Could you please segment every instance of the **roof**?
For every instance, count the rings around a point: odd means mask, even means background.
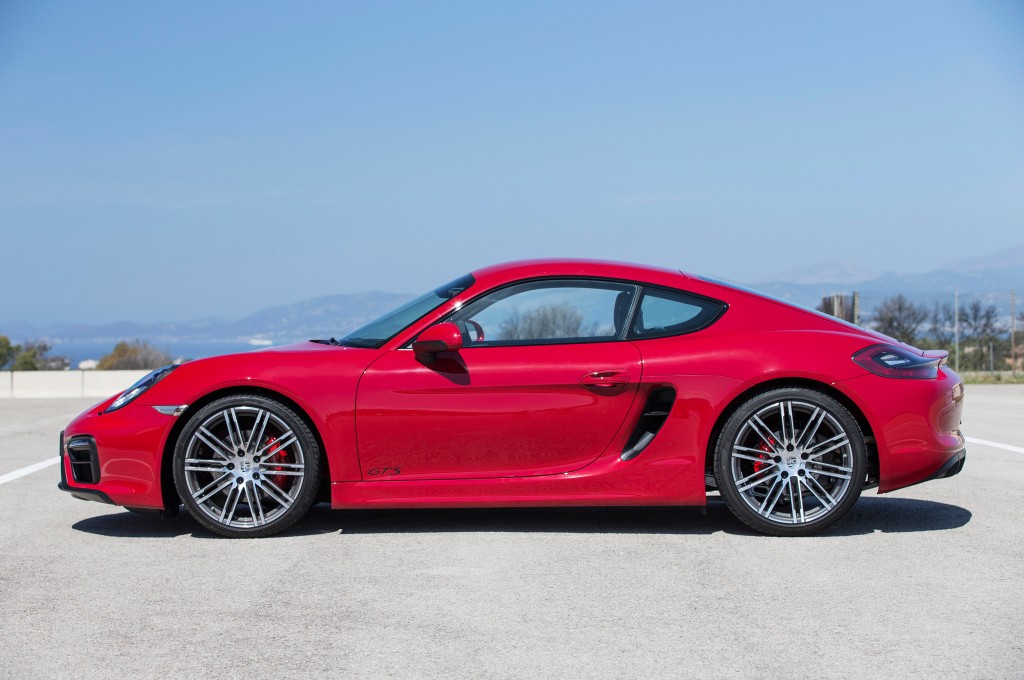
[[[630,263],[591,259],[538,259],[514,261],[489,266],[472,272],[478,282],[490,284],[527,278],[556,276],[579,277],[595,277],[643,281],[668,285],[680,283],[680,279],[689,280],[689,276],[678,270]]]

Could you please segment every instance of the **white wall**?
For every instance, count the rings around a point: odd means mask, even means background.
[[[73,371],[8,371],[0,372],[0,399],[9,398],[84,397],[106,397],[122,391],[149,372],[144,370],[87,371],[71,370]]]

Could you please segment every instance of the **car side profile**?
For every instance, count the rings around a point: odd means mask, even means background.
[[[430,291],[343,337],[191,361],[158,369],[125,391],[80,414],[61,434],[61,488],[79,498],[111,503],[135,510],[176,512],[181,505],[208,530],[229,537],[261,537],[287,529],[319,501],[341,508],[705,505],[709,493],[719,492],[738,519],[762,533],[805,536],[830,526],[847,514],[865,488],[883,493],[960,472],[966,457],[960,428],[964,391],[960,378],[946,366],[946,352],[927,352],[845,322],[728,284],[665,269],[601,261],[537,260],[483,268]]]

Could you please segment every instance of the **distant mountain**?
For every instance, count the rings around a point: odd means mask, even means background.
[[[1009,248],[989,256],[972,258],[951,262],[926,273],[904,275],[888,272],[872,277],[858,280],[843,276],[805,282],[783,281],[767,281],[749,284],[750,287],[802,305],[815,307],[823,297],[835,293],[848,293],[854,290],[859,291],[865,314],[886,298],[902,293],[911,299],[924,303],[953,301],[954,290],[960,293],[962,304],[976,297],[998,306],[1003,314],[1009,314],[1009,293],[1013,288],[1024,299],[1024,247]]]
[[[377,292],[324,296],[293,304],[266,308],[235,322],[225,325],[224,330],[233,333],[230,337],[269,340],[277,343],[315,338],[338,337],[376,318],[412,298],[412,295]]]
[[[878,270],[841,262],[826,262],[777,273],[764,281],[767,282],[776,282],[799,285],[826,283],[831,285],[838,284],[846,284],[866,280],[878,275]]]
[[[257,344],[279,344],[316,338],[338,337],[410,299],[411,295],[377,292],[325,296],[289,305],[267,308],[238,320],[204,319],[191,322],[142,324],[126,322],[98,325],[76,324],[60,324],[44,327],[35,327],[24,323],[8,325],[1,331],[16,341],[44,339],[54,344],[73,342],[99,343],[138,338],[158,344],[185,342],[235,342]]]
[[[952,263],[942,269],[948,269],[952,268],[960,271],[972,273],[985,272],[992,270],[1004,270],[1016,268],[1018,275],[1024,270],[1024,246],[1007,248],[986,256],[962,259]]]
[[[121,339],[143,339],[159,345],[186,342],[231,342],[254,345],[287,343],[314,338],[338,337],[410,299],[412,295],[380,292],[367,292],[324,296],[292,304],[266,308],[239,320],[203,319],[189,322],[144,324],[125,322],[101,325],[67,324],[39,327],[23,323],[6,324],[0,331],[15,341],[43,339],[55,344],[80,342],[112,344]],[[885,298],[901,293],[918,302],[952,302],[953,290],[959,291],[963,304],[976,297],[997,304],[1002,314],[1008,314],[1009,291],[1016,288],[1022,299],[1017,309],[1024,309],[1024,247],[1005,249],[990,256],[953,262],[926,273],[901,275],[890,272],[859,280],[855,274],[866,270],[833,264],[814,267],[793,273],[797,280],[775,280],[749,284],[753,288],[802,305],[815,307],[825,295],[860,291],[862,312],[866,316]]]

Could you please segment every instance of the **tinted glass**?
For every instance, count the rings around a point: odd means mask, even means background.
[[[645,289],[631,327],[630,338],[638,339],[682,334],[701,329],[716,319],[725,307],[722,303],[673,291],[649,288]]]
[[[529,282],[506,287],[468,305],[451,317],[463,331],[464,343],[468,346],[514,345],[606,341],[621,337],[627,314],[637,286],[609,282],[568,280],[547,280]]]

